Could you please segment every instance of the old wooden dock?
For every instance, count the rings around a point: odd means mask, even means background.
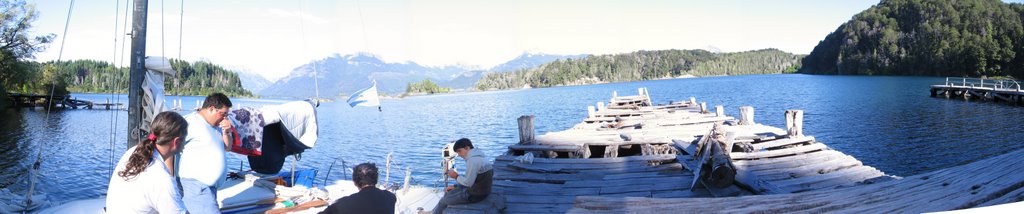
[[[654,106],[646,89],[641,88],[635,96],[619,96],[615,92],[606,106],[602,101],[588,108],[588,116],[582,122],[567,130],[534,136],[532,115],[519,118],[520,142],[509,146],[506,154],[495,158],[494,197],[503,199],[504,213],[563,213],[573,208],[581,196],[609,197],[678,198],[702,198],[804,192],[833,189],[895,179],[852,158],[802,134],[802,112],[798,110],[787,111],[787,130],[758,124],[754,120],[752,107],[740,107],[740,120],[725,115],[722,105],[711,109],[693,99]],[[482,205],[452,206],[449,211],[479,211],[497,207],[486,204]]]
[[[694,213],[920,213],[953,210],[1019,202],[1024,200],[1024,173],[1024,164],[1020,164],[1024,150],[1017,150],[1009,153],[968,164],[904,178],[893,181],[853,187],[800,193],[726,198],[651,198],[629,197],[585,196],[577,197],[569,213],[662,213],[668,210],[685,210]]]
[[[99,103],[88,100],[75,99],[68,95],[53,96],[45,95],[11,93],[7,95],[15,105],[16,107],[29,108],[42,107],[46,109],[48,105],[50,108],[71,109],[114,109],[124,109],[124,104],[111,102],[108,98],[105,103]]]
[[[1000,80],[973,78],[963,78],[947,77],[944,84],[940,85],[932,85],[930,88],[930,93],[932,97],[942,96],[948,98],[961,98],[967,100],[972,100],[970,99],[1010,103],[1014,105],[1024,105],[1024,94],[1019,83],[1013,80]]]

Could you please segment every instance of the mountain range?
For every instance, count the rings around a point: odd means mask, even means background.
[[[343,55],[338,54],[311,62],[293,69],[291,73],[260,90],[250,89],[263,96],[274,97],[311,97],[315,96],[319,87],[319,97],[342,97],[360,89],[370,86],[375,79],[379,92],[386,94],[399,94],[404,92],[408,83],[422,81],[428,78],[440,86],[461,89],[473,87],[481,76],[489,73],[514,71],[533,67],[560,59],[585,57],[587,55],[557,55],[525,53],[507,62],[485,70],[468,68],[460,66],[446,66],[436,67],[420,65],[414,62],[386,62],[374,55],[366,53]],[[246,83],[247,78],[243,78],[243,84],[259,86],[254,82]]]
[[[238,71],[234,73],[236,73],[241,82],[242,87],[252,92],[257,92],[270,86],[273,82],[262,76],[258,74],[246,71]]]

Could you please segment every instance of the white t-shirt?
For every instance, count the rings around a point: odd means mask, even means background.
[[[180,157],[181,157],[178,174],[180,178],[190,178],[195,179],[209,186],[217,187],[224,179],[226,175],[226,156],[220,126],[211,126],[197,113],[192,113],[184,117],[188,123],[188,134],[185,140],[185,145]]]
[[[174,177],[170,173],[163,161],[163,157],[155,150],[149,164],[142,172],[128,180],[119,176],[118,172],[124,171],[131,155],[137,147],[131,147],[120,159],[110,180],[107,192],[106,213],[187,213]]]

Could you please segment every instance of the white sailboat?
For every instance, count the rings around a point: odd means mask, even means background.
[[[281,178],[281,174],[262,174],[254,172],[237,172],[237,179],[230,179],[223,184],[217,195],[218,203],[223,213],[263,213],[276,207],[289,206],[287,202],[303,202],[320,206],[303,207],[301,203],[296,207],[274,210],[300,213],[314,213],[324,210],[328,204],[338,199],[359,192],[351,180],[338,180],[321,188],[296,185],[290,187],[279,185],[272,180]],[[163,76],[175,74],[167,60],[162,57],[144,57],[146,22],[147,0],[134,0],[136,6],[134,10],[132,47],[131,80],[129,91],[129,141],[136,141],[145,132],[149,122],[159,112],[169,110],[164,98]],[[377,185],[382,189],[386,189],[395,193],[397,200],[395,209],[396,213],[415,213],[432,210],[443,195],[439,188],[409,185],[409,179],[411,172],[407,170],[405,184],[402,188],[394,189],[385,188],[388,184]],[[47,205],[45,195],[37,194],[30,198],[37,203],[22,203],[25,197],[15,194],[8,194],[21,197],[0,198],[5,201],[9,200],[16,206],[20,203],[31,207],[16,207],[3,210],[7,212],[51,213],[105,213],[106,199],[102,198],[78,200],[39,210]],[[284,112],[274,112],[275,106],[261,108],[268,117],[276,117],[277,121],[287,120]],[[311,139],[301,133],[289,133],[303,139],[299,139],[307,148],[312,148],[316,138],[314,128]],[[315,109],[317,105],[314,101],[311,114],[305,114],[309,120],[315,121]],[[293,180],[285,183],[302,183]],[[308,203],[319,199],[319,203]],[[292,103],[291,105],[304,105]]]

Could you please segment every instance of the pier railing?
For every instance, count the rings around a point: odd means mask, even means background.
[[[945,83],[946,86],[976,87],[982,87],[991,88],[995,90],[1013,90],[1020,91],[1020,85],[1018,81],[1012,80],[995,80],[991,79],[971,78],[947,77]]]

